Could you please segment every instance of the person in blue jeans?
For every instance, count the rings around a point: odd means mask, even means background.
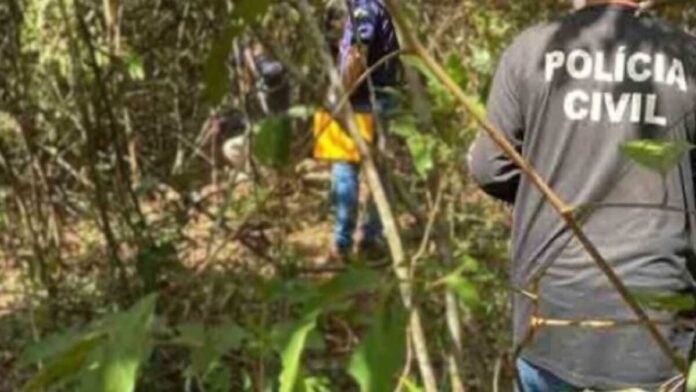
[[[381,0],[349,0],[349,18],[345,24],[343,36],[340,44],[339,67],[342,74],[355,67],[354,61],[361,61],[367,69],[388,55],[399,50],[399,44],[392,21],[386,8]],[[335,237],[330,256],[341,259],[352,251],[359,207],[360,173],[360,164],[347,162],[334,162],[332,170],[332,193],[336,208]],[[385,62],[374,70],[367,80],[354,88],[350,101],[354,111],[358,113],[373,113],[384,129],[384,113],[390,108],[390,98],[382,89],[398,84],[399,61],[395,58]],[[370,200],[357,248],[358,252],[376,247],[381,240],[383,229],[374,201]],[[354,86],[345,86],[349,89]]]

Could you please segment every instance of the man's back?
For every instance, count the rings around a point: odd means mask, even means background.
[[[636,165],[620,154],[620,145],[638,139],[694,140],[696,96],[696,40],[647,16],[639,16],[635,8],[617,5],[588,7],[562,20],[526,31],[504,54],[489,101],[489,117],[509,138],[562,198],[581,210],[584,230],[630,289],[666,292],[691,291],[695,284],[687,268],[695,259],[686,209],[693,209],[693,185],[688,164],[668,172],[666,178]],[[472,149],[472,172],[486,192],[515,204],[513,239],[513,285],[524,288],[549,265],[540,284],[540,317],[565,320],[635,320],[634,316],[544,198],[484,136]],[[576,385],[598,387],[653,386],[677,373],[642,327],[630,326],[606,330],[549,327],[539,330],[524,358]],[[518,295],[515,299],[515,336],[522,339],[533,310],[532,302]],[[672,324],[662,330],[684,357],[691,347],[692,334]],[[653,312],[650,316],[671,321],[675,315]]]

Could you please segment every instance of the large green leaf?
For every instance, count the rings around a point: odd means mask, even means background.
[[[196,377],[202,380],[217,377],[216,373],[220,373],[216,370],[219,366],[221,357],[231,350],[240,348],[243,341],[248,335],[246,331],[234,323],[230,322],[217,326],[207,327],[201,323],[195,323],[185,324],[178,327],[179,335],[174,341],[175,344],[180,344],[191,347],[190,367],[186,370],[189,377]]]
[[[390,306],[384,303],[375,318],[368,333],[352,356],[349,367],[349,373],[360,386],[362,392],[372,392],[393,391],[398,382],[398,377],[402,368],[405,357],[406,345],[406,329],[408,318],[407,314],[403,308]]]
[[[624,155],[638,164],[648,169],[656,172],[664,176],[671,170],[678,165],[683,155],[695,146],[687,142],[681,141],[674,142],[657,140],[635,140],[626,143],[621,146],[621,151]]]
[[[407,142],[410,151],[413,158],[416,171],[421,177],[426,177],[430,171],[434,168],[434,156],[436,148],[436,141],[430,134],[417,134],[408,138]]]
[[[304,306],[307,311],[300,321],[287,325],[282,323],[275,326],[277,341],[281,341],[280,346],[282,365],[282,371],[280,377],[280,392],[292,392],[312,390],[313,386],[304,384],[301,361],[303,353],[311,344],[311,333],[315,330],[318,317],[324,311],[342,303],[343,300],[355,294],[378,288],[380,283],[380,274],[373,270],[366,268],[349,268],[348,270],[320,286],[312,294],[307,294]]]
[[[229,88],[227,62],[231,51],[234,38],[237,37],[242,30],[242,26],[232,21],[220,37],[215,40],[210,53],[206,61],[203,72],[205,87],[204,96],[211,104],[215,105],[219,103],[227,92]]]
[[[211,370],[213,365],[219,357],[219,355],[213,345],[209,344],[208,336],[205,325],[201,323],[189,323],[181,325],[177,328],[179,336],[173,340],[173,344],[179,344],[191,347],[190,358],[190,364],[186,372],[188,377],[195,377],[204,378],[207,373]]]
[[[253,141],[253,150],[255,158],[262,164],[277,168],[281,168],[287,165],[290,161],[290,155],[292,138],[291,123],[287,117],[278,116],[264,119],[256,126],[255,133],[255,138]]]
[[[233,389],[231,389],[232,378],[231,373],[229,369],[225,367],[216,367],[210,374],[207,378],[205,382],[206,386],[206,391],[215,392],[228,392]]]
[[[217,347],[218,351],[225,353],[231,350],[240,348],[244,339],[248,336],[247,332],[234,322],[227,322],[210,329],[209,338]]]
[[[90,333],[82,337],[69,347],[57,353],[54,359],[29,380],[21,390],[23,392],[37,392],[56,384],[69,380],[79,374],[85,368],[90,353],[103,342],[104,336],[102,333]]]
[[[63,354],[85,338],[84,334],[76,331],[70,331],[68,332],[54,333],[31,345],[24,349],[19,360],[18,366],[23,368],[27,366],[52,359]]]
[[[59,337],[49,339],[45,344],[25,351],[24,361],[55,358],[30,381],[22,391],[37,391],[66,381],[79,375],[82,385],[89,385],[88,391],[98,390],[102,392],[134,392],[140,366],[147,358],[151,351],[150,332],[155,320],[154,312],[157,295],[150,295],[140,301],[128,311],[108,316],[94,324],[88,333],[82,335],[70,334],[65,336],[66,343],[58,343]]]
[[[128,311],[117,316],[109,331],[109,338],[104,349],[103,361],[100,368],[101,387],[103,392],[133,392],[136,386],[139,370],[142,364],[150,355],[152,348],[152,343],[150,333],[155,321],[155,309],[157,298],[155,293],[142,299]]]
[[[280,375],[280,392],[294,392],[301,390],[302,368],[301,361],[308,337],[311,331],[315,329],[320,310],[314,310],[308,314],[293,326],[292,331],[286,345],[281,353],[282,367],[282,371]]]

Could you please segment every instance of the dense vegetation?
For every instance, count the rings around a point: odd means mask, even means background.
[[[157,1],[7,0],[0,3],[0,310],[0,391],[115,391],[352,391],[421,390],[422,380],[412,340],[407,339],[408,315],[399,299],[399,282],[390,270],[369,268],[357,262],[349,267],[323,264],[319,261],[329,243],[332,229],[327,166],[310,160],[309,114],[322,103],[330,80],[314,30],[322,27],[327,2],[307,1],[234,0]],[[478,127],[415,57],[405,54],[404,61],[426,88],[396,90],[400,105],[392,114],[391,139],[383,158],[390,170],[386,179],[409,260],[415,302],[423,317],[428,350],[440,390],[471,391],[508,390],[511,377],[507,268],[508,215],[506,209],[481,196],[468,178],[465,155]],[[568,5],[555,1],[413,0],[404,5],[422,40],[460,86],[482,106],[499,53],[521,29],[566,11]],[[254,83],[232,54],[251,39],[259,41],[290,70],[293,105],[287,123],[265,120],[255,100]],[[239,112],[266,148],[253,148],[258,170],[245,177],[225,165],[218,150],[224,135],[210,133],[212,114]],[[696,8],[684,4],[664,7],[658,11],[686,28],[696,26]],[[279,132],[279,124],[291,124],[291,133]]]

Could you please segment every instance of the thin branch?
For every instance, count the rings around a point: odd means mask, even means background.
[[[593,329],[610,329],[622,327],[641,325],[643,322],[640,320],[611,320],[607,319],[603,320],[590,320],[578,319],[574,320],[556,319],[550,319],[538,317],[533,317],[531,322],[533,326],[538,328],[545,327],[573,327]],[[655,324],[665,325],[669,324],[673,324],[673,322],[669,320],[650,320]]]

